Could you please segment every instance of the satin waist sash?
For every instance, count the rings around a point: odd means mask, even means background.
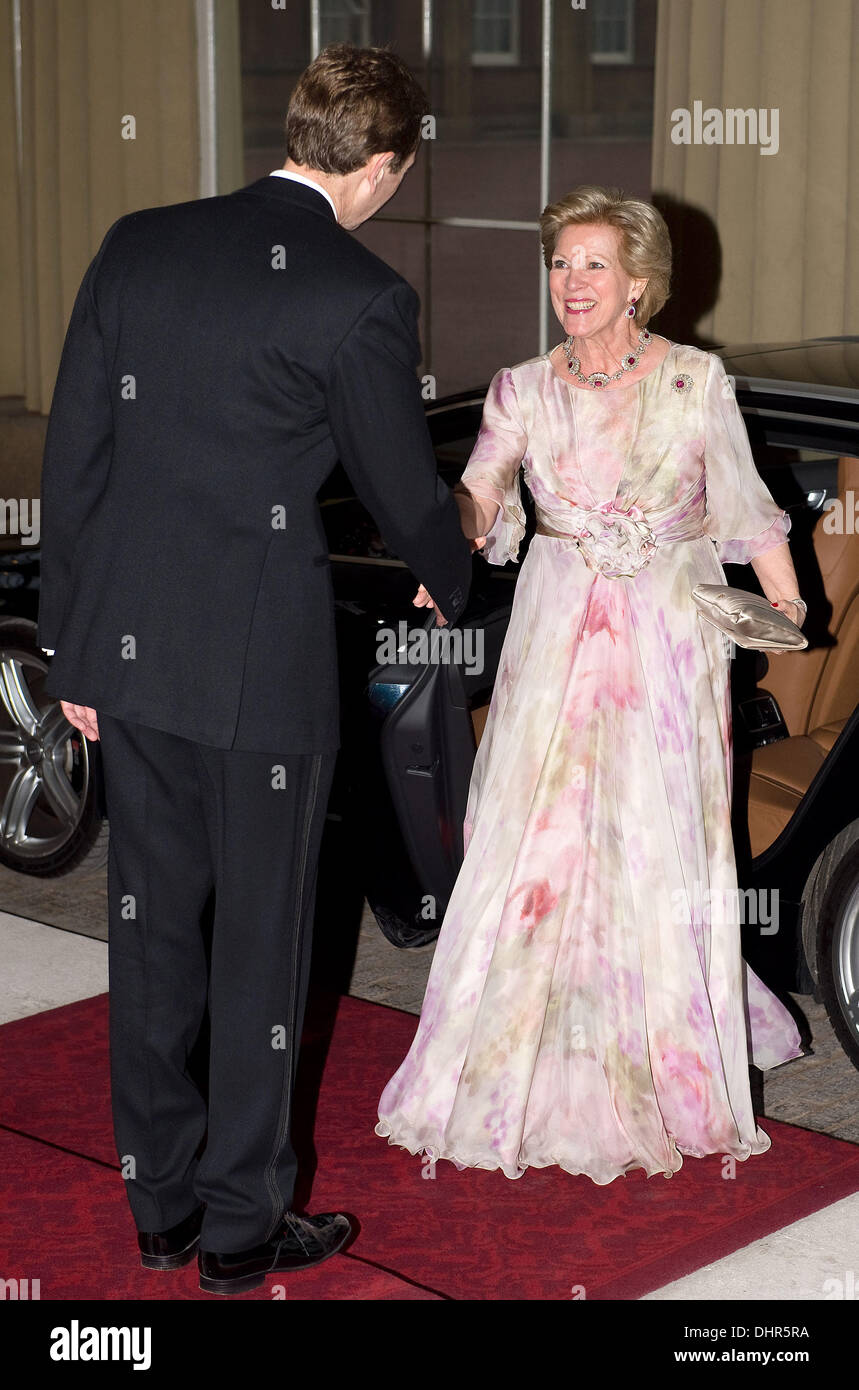
[[[668,507],[645,512],[634,504],[624,509],[615,500],[590,508],[571,503],[562,511],[537,506],[537,534],[574,542],[588,566],[609,578],[632,577],[649,562],[660,546],[699,538],[705,535],[706,510],[705,481],[703,473],[681,500]]]

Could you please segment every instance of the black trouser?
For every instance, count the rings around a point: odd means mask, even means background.
[[[216,749],[99,713],[110,836],[109,895],[110,1048],[114,1133],[137,1229],[160,1232],[183,1220],[200,1201],[207,1202],[200,1247],[224,1253],[248,1249],[270,1238],[291,1206],[297,1165],[290,1137],[292,1098],[309,974],[317,862],[336,753],[280,755]],[[187,1064],[209,1003],[208,1103]],[[210,963],[203,923],[214,891]]]

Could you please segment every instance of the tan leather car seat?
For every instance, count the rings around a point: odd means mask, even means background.
[[[771,693],[778,701],[791,737],[758,749],[753,755],[749,789],[749,832],[752,855],[761,854],[784,829],[859,699],[859,533],[855,528],[855,503],[859,496],[859,459],[843,457],[838,461],[838,492],[844,524],[840,534],[824,531],[822,518],[814,529],[813,544],[826,596],[833,609],[828,627],[835,644],[771,657],[761,688]]]

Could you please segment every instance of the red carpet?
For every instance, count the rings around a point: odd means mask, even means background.
[[[362,1230],[349,1251],[306,1273],[283,1278],[281,1297],[302,1300],[470,1299],[483,1300],[571,1299],[573,1289],[589,1300],[635,1299],[859,1189],[859,1146],[769,1120],[761,1122],[773,1141],[770,1152],[737,1164],[735,1180],[723,1179],[720,1156],[687,1160],[671,1181],[635,1172],[603,1188],[555,1169],[531,1170],[514,1183],[499,1173],[465,1170],[440,1162],[434,1179],[423,1179],[421,1162],[374,1135],[377,1097],[409,1046],[417,1019],[396,1010],[346,998],[317,1002],[305,1034],[302,1075],[306,1097],[296,1142],[303,1149],[310,1131],[315,1075],[323,1071],[314,1134],[318,1165],[310,1195],[300,1195],[309,1210],[345,1210],[357,1216]],[[0,1148],[3,1180],[0,1275],[40,1280],[41,1299],[213,1299],[197,1288],[196,1265],[168,1274],[144,1272],[137,1261],[135,1234],[113,1145],[108,1088],[107,995],[103,995],[0,1027],[0,1073],[5,1079]],[[280,1279],[273,1275],[246,1299],[271,1299]]]

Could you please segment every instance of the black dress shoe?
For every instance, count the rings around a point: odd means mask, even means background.
[[[260,1285],[269,1273],[289,1272],[307,1268],[322,1262],[342,1249],[352,1235],[352,1226],[347,1216],[337,1213],[326,1213],[311,1217],[288,1212],[284,1214],[282,1228],[266,1243],[246,1251],[222,1254],[202,1250],[198,1251],[199,1286],[203,1291],[221,1294],[243,1293]]]
[[[163,1232],[138,1232],[138,1243],[141,1254],[141,1263],[144,1268],[158,1270],[172,1270],[184,1266],[193,1259],[199,1243],[204,1204],[201,1204],[183,1221]]]

